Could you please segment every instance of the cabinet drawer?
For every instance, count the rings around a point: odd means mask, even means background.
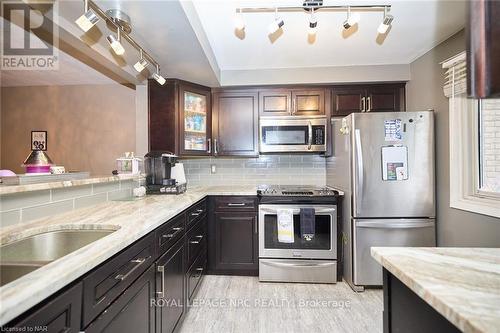
[[[203,250],[196,259],[193,264],[190,268],[187,275],[188,298],[190,302],[195,295],[195,291],[200,282],[203,275],[205,274],[207,262],[207,256],[206,249]]]
[[[130,332],[155,333],[155,309],[150,302],[155,296],[155,266],[151,265],[143,275],[142,275],[129,287],[95,320],[84,330],[87,333],[119,332],[123,333]]]
[[[157,255],[160,256],[164,253],[184,235],[185,231],[185,215],[186,214],[182,213],[166,223],[162,226],[157,229],[155,233],[156,243],[158,247]]]
[[[134,244],[105,263],[83,279],[83,326],[86,326],[95,318],[138,277],[154,262],[154,233],[150,233],[149,235]]]
[[[80,332],[81,310],[82,284],[78,284],[49,301],[41,307],[31,313],[16,323],[10,323],[0,329],[1,332],[37,332],[37,327],[39,331],[52,332],[60,332],[75,333]]]
[[[257,207],[257,198],[252,196],[229,196],[225,197],[215,197],[215,211],[219,212],[224,211],[256,211]]]
[[[206,215],[207,211],[207,204],[205,199],[200,202],[196,204],[192,207],[187,210],[187,230],[194,226],[195,222],[198,221]]]
[[[202,249],[206,247],[207,241],[207,228],[206,223],[202,223],[205,221],[201,221],[198,225],[189,232],[187,238],[187,256],[188,260],[187,263],[187,267],[190,267]]]

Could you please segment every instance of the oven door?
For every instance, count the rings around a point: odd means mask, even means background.
[[[260,152],[322,152],[326,151],[326,118],[317,118],[283,119],[283,117],[260,117],[260,130],[259,134],[260,140]]]
[[[337,246],[336,241],[337,227],[336,206],[312,205],[285,205],[270,204],[266,205],[259,205],[259,258],[293,258],[316,259],[336,259],[336,252]],[[278,241],[277,212],[280,209],[289,209],[293,210],[294,230],[294,243],[283,243]],[[315,208],[315,234],[312,240],[303,240],[300,233],[300,208]]]

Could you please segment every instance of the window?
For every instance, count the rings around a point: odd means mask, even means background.
[[[446,70],[444,92],[449,99],[449,105],[450,165],[450,207],[460,209],[491,216],[500,217],[500,99],[475,100],[466,98],[466,75],[465,52],[444,62],[443,66]]]
[[[479,120],[479,133],[478,137],[479,141],[479,158],[478,192],[487,196],[489,195],[500,196],[500,99],[489,99],[480,101],[478,106],[479,110],[478,114]]]

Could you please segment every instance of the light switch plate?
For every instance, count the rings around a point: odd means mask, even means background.
[[[215,174],[216,172],[216,166],[217,165],[213,164],[211,166],[211,174]]]

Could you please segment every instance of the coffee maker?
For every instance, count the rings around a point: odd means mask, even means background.
[[[176,180],[172,178],[172,169],[175,168],[182,167],[182,165],[176,166],[178,157],[170,152],[162,151],[153,151],[146,154],[144,161],[146,176],[146,194],[178,194],[186,192],[186,185],[185,176],[181,179]],[[183,175],[183,167],[180,173]]]

